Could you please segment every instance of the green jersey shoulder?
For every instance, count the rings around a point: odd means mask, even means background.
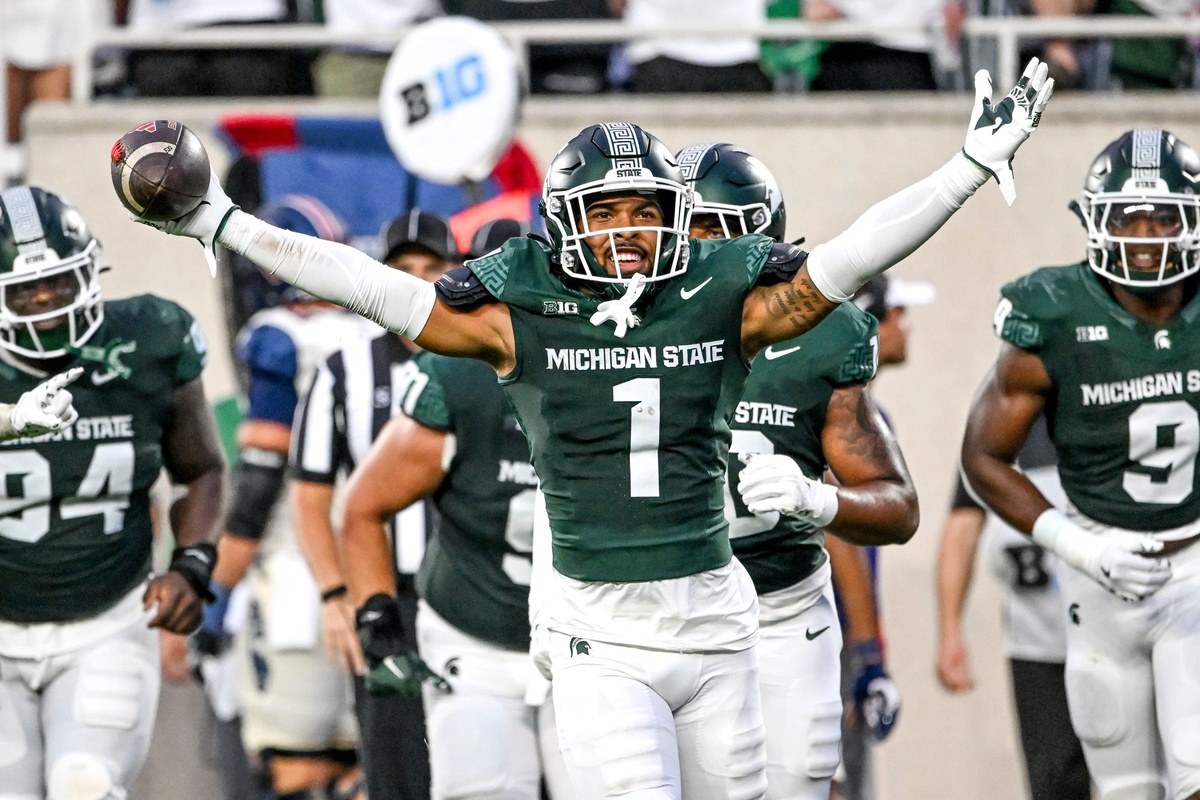
[[[734,417],[727,480],[726,511],[734,553],[747,569],[760,593],[786,588],[805,578],[825,561],[822,532],[793,519],[775,514],[753,515],[746,508],[737,489],[744,458],[762,453],[787,455],[795,460],[807,476],[820,479],[827,465],[821,441],[830,400],[837,388],[868,382],[875,376],[878,359],[877,323],[873,317],[849,303],[841,305],[814,329],[797,338],[768,347],[756,357]]]
[[[1060,458],[1059,469],[1066,496],[1082,513],[1100,523],[1135,530],[1166,530],[1194,522],[1200,515],[1196,462],[1200,441],[1200,300],[1194,297],[1176,316],[1162,325],[1148,323],[1122,308],[1086,264],[1041,269],[1004,287],[994,320],[997,333],[1006,341],[1039,356],[1053,384],[1046,398],[1046,420]]]
[[[173,414],[175,390],[198,376],[205,362],[205,342],[192,317],[177,304],[149,295],[105,302],[105,319],[94,335],[63,367],[84,366],[85,374],[70,387],[79,419],[61,433],[0,443],[0,466],[9,489],[0,500],[0,586],[0,618],[20,622],[60,622],[92,616],[113,604],[148,576],[152,534],[148,492],[163,467],[161,440]],[[0,388],[6,401],[33,387],[42,379],[7,363],[0,363]]]

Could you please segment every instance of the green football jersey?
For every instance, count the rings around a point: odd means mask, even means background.
[[[105,303],[105,320],[68,366],[84,366],[86,373],[70,387],[79,420],[61,433],[0,443],[0,585],[0,619],[23,623],[62,622],[91,617],[110,607],[149,575],[152,535],[149,492],[163,465],[161,441],[171,414],[175,389],[199,376],[205,360],[205,344],[192,317],[178,305],[150,294]],[[42,380],[0,361],[0,401],[11,403]]]
[[[1086,516],[1105,525],[1143,531],[1161,531],[1195,522],[1200,515],[1196,464],[1200,433],[1200,297],[1193,298],[1173,319],[1160,326],[1143,321],[1121,308],[1086,264],[1041,269],[1005,286],[993,320],[997,334],[1010,343],[1040,356],[1053,383],[1046,405],[1046,420],[1059,456],[1059,471],[1068,500]]]
[[[432,499],[437,510],[433,532],[416,578],[419,593],[441,617],[469,635],[514,650],[528,650],[530,635],[528,611],[534,501],[538,478],[529,460],[529,447],[493,371],[483,362],[420,353],[413,359],[420,372],[402,402],[406,413],[424,426],[453,435],[456,447],[445,478]]]
[[[528,239],[512,240],[499,252],[468,264],[491,293],[510,307],[517,353],[517,366],[501,380],[525,431],[546,499],[556,571],[579,580],[611,582],[648,581],[686,576],[727,564],[731,556],[724,513],[723,480],[730,437],[729,422],[749,369],[741,351],[742,304],[770,252],[771,240],[758,235],[719,241],[691,241],[691,262],[685,275],[650,289],[635,308],[642,322],[618,339],[610,322],[596,327],[589,320],[601,299],[566,287],[552,272],[548,250]]]
[[[759,594],[779,590],[800,582],[826,561],[823,531],[797,520],[777,513],[754,515],[746,509],[737,488],[744,454],[773,453],[792,457],[808,477],[820,479],[827,465],[821,441],[830,397],[835,388],[872,380],[877,366],[878,341],[876,319],[848,302],[840,306],[813,330],[786,342],[770,346],[757,356],[732,423],[733,435],[729,458],[727,504],[734,517],[729,524],[733,551],[753,579]]]

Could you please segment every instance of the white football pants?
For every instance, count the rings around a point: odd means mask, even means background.
[[[96,617],[76,623],[11,626],[14,630],[0,632],[6,643],[27,651],[18,656],[0,654],[0,800],[123,800],[144,764],[154,724],[161,681],[158,631],[145,626],[151,614],[140,610],[144,586],[138,586],[117,605]],[[33,656],[25,646],[39,640],[46,655]],[[92,634],[104,629],[100,639]]]
[[[1066,685],[1072,723],[1081,741],[1090,772],[1104,800],[1182,800],[1200,791],[1200,544],[1170,556],[1174,576],[1159,592],[1139,603],[1126,603],[1068,566],[1058,570],[1067,619]]]
[[[684,653],[653,650],[578,638],[552,631],[548,640],[553,670],[553,695],[560,744],[576,795],[581,800],[618,797],[631,800],[758,800],[766,792],[764,731],[757,679],[757,654],[753,648],[736,652]]]
[[[543,769],[554,800],[571,800],[569,791],[564,792],[564,769],[555,737],[539,735],[541,726],[554,724],[552,714],[543,715],[540,707],[525,702],[531,681],[543,682],[528,652],[507,650],[463,633],[439,616],[428,604],[421,600],[417,618],[418,653],[430,668],[445,678],[454,689],[449,695],[425,684],[423,692],[431,764],[432,800],[538,800]]]
[[[827,563],[798,585],[760,596],[759,684],[761,689],[766,736],[767,800],[828,800],[831,780],[839,763],[842,705],[839,689],[842,638],[833,598],[830,567]]]

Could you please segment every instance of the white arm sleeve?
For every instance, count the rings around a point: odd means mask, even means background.
[[[218,241],[280,279],[315,296],[342,306],[410,339],[414,339],[420,334],[432,311],[436,295],[432,284],[374,260],[352,247],[280,229],[241,211],[234,211],[219,235]]]
[[[809,255],[807,267],[814,286],[833,302],[845,302],[864,284],[910,254],[934,234],[991,175],[973,163],[960,152],[933,174],[871,207],[845,231],[828,242],[818,245]]]

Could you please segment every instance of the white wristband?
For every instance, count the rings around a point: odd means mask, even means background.
[[[342,306],[410,339],[415,339],[421,332],[433,309],[436,294],[432,284],[380,263],[352,247],[280,229],[238,210],[232,213],[219,235],[219,242],[286,282],[315,296]]]
[[[838,512],[839,504],[836,486],[822,482],[815,482],[813,486],[813,509],[811,513],[811,519],[814,525],[824,528],[832,523]]]
[[[1044,511],[1036,520],[1031,531],[1031,537],[1034,542],[1059,556],[1067,563],[1075,568],[1090,574],[1094,572],[1103,544],[1099,537],[1080,528],[1069,520],[1062,512],[1053,507]]]

